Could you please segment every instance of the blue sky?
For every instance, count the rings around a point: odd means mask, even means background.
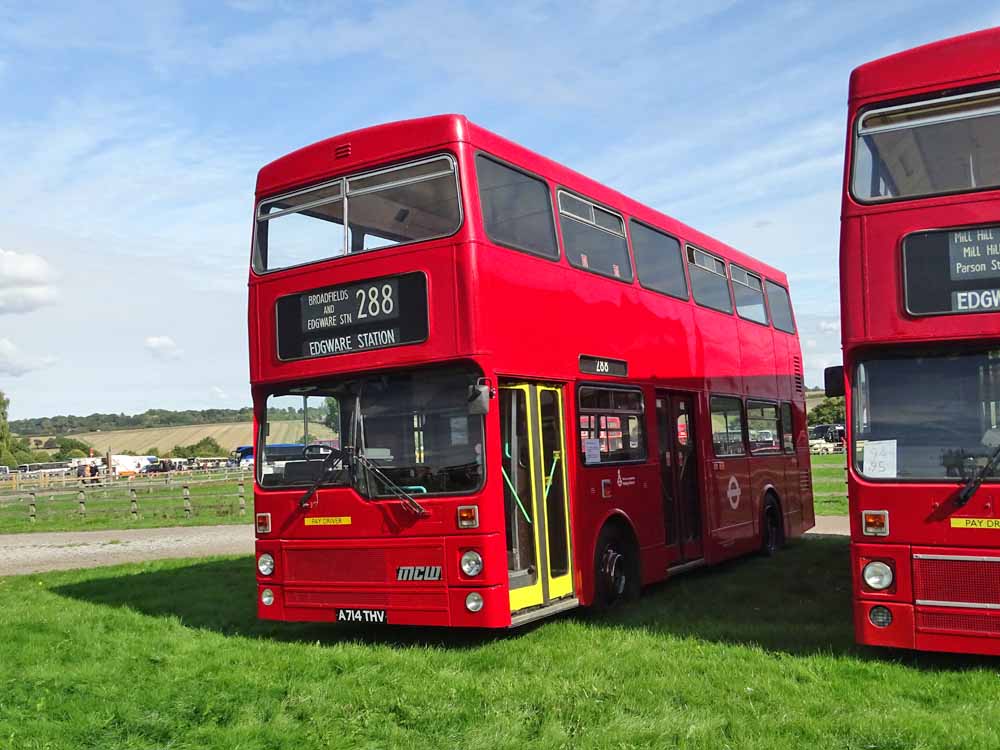
[[[249,403],[245,303],[253,184],[260,165],[307,143],[378,122],[443,112],[462,112],[482,124],[783,269],[790,277],[810,384],[821,382],[821,369],[839,358],[837,263],[839,203],[848,75],[857,64],[932,40],[1000,24],[1000,8],[989,2],[770,3],[746,2],[455,3],[432,0],[392,3],[303,3],[236,0],[226,3],[17,3],[0,0],[0,192],[5,208],[0,227],[0,387],[11,399],[11,417],[167,408],[238,407]]]

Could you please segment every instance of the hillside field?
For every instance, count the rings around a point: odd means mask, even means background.
[[[154,447],[165,453],[178,445],[184,446],[194,444],[207,437],[213,438],[228,452],[239,446],[252,444],[252,422],[211,424],[78,433],[67,436],[87,443],[100,453],[129,451],[139,454],[143,454]],[[303,426],[301,421],[272,422],[270,438],[272,442],[299,442],[303,433]],[[332,431],[320,424],[309,423],[310,433],[322,439],[334,437]]]
[[[76,433],[67,436],[82,441],[94,447],[95,451],[119,453],[125,450],[144,455],[152,446],[164,453],[177,445],[188,445],[196,443],[206,437],[213,437],[227,452],[238,446],[251,444],[252,440],[252,424],[248,422],[238,423],[227,423]],[[272,439],[276,442],[298,442],[302,435],[302,424],[298,420],[272,423]],[[822,391],[806,391],[807,410],[814,408],[824,397]],[[330,438],[334,434],[324,426],[313,423],[310,427],[311,432],[321,438]],[[40,444],[44,442],[45,438],[34,438]]]

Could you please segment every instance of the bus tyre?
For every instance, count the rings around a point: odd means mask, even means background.
[[[598,538],[595,553],[595,587],[594,608],[605,609],[620,603],[638,598],[641,586],[638,550],[630,535],[619,527],[609,524],[603,528]]]
[[[784,544],[784,533],[781,514],[777,500],[772,495],[768,495],[765,500],[762,522],[762,535],[761,552],[766,556],[774,556]]]

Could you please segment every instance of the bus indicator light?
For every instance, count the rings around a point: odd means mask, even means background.
[[[889,530],[888,511],[882,510],[878,511],[863,511],[863,534],[867,536],[888,536]]]
[[[256,530],[258,534],[268,534],[271,530],[271,513],[256,513]]]
[[[474,505],[468,506],[459,506],[457,510],[458,516],[458,528],[466,529],[479,528],[478,506]]]

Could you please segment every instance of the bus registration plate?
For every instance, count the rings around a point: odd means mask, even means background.
[[[386,610],[381,609],[340,608],[336,610],[336,621],[339,622],[371,624],[386,624]]]
[[[417,272],[315,289],[277,299],[276,306],[278,358],[283,361],[347,354],[422,342],[426,340],[428,329],[427,283],[423,273]]]

